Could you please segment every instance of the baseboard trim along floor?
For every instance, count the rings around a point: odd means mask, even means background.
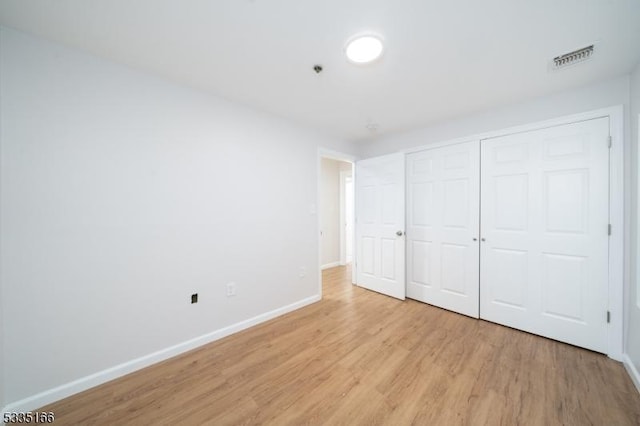
[[[198,337],[161,350],[129,361],[76,380],[9,404],[1,412],[24,412],[31,411],[83,391],[176,356],[243,330],[322,300],[320,295],[315,295],[296,302],[206,334]]]

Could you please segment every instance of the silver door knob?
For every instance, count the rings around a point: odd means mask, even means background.
[[[478,239],[474,237],[473,240],[473,241],[477,241]]]
[[[403,235],[403,231],[400,231],[400,230],[396,232],[397,237],[398,236],[402,236]]]
[[[481,238],[481,241],[484,242],[487,240],[485,238]]]

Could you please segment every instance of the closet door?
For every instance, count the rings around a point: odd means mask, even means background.
[[[479,309],[479,142],[475,141],[412,153],[407,158],[408,209],[407,214],[407,297],[473,317],[478,317]]]
[[[600,352],[607,352],[608,240],[608,175],[609,153],[608,144],[609,128],[608,117],[481,141],[482,178],[481,209],[481,318]]]

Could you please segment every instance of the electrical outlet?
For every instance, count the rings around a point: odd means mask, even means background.
[[[226,293],[227,297],[231,297],[236,295],[236,283],[232,282],[226,284]]]
[[[303,278],[306,276],[307,270],[306,272],[306,267],[302,266],[299,269],[299,278]]]
[[[198,295],[199,294],[195,293],[191,295],[191,303],[194,304],[198,302]]]

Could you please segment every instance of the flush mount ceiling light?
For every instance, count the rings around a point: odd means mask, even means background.
[[[352,39],[346,44],[345,52],[348,59],[352,62],[358,64],[364,64],[372,62],[379,58],[382,54],[383,50],[383,45],[381,39],[372,35],[366,35],[362,36],[359,36]]]

